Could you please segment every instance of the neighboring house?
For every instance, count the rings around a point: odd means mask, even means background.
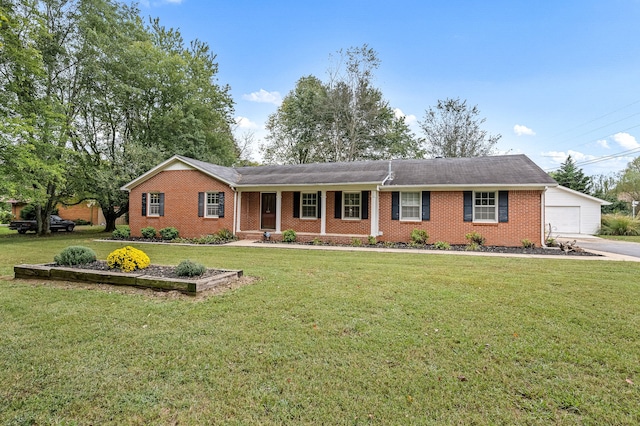
[[[81,219],[86,221],[93,225],[96,225],[105,223],[105,219],[99,204],[94,200],[88,200],[75,205],[67,206],[59,203],[56,207],[58,210],[58,215],[63,219],[75,221]],[[20,212],[28,203],[12,199],[7,202],[11,204],[12,214],[15,218],[20,218]]]
[[[368,236],[375,236],[378,241],[407,242],[413,229],[424,229],[430,235],[429,242],[445,241],[451,244],[466,244],[466,233],[477,232],[484,236],[488,245],[520,246],[525,238],[540,246],[544,238],[544,193],[547,188],[557,186],[556,182],[525,155],[510,155],[470,158],[445,158],[422,160],[402,160],[247,167],[224,167],[180,156],[174,156],[121,188],[129,192],[129,222],[132,236],[139,236],[142,228],[150,226],[155,228],[176,227],[181,236],[191,238],[214,233],[225,227],[242,239],[260,239],[266,231],[279,240],[283,230],[294,229],[300,241],[320,240],[350,243],[355,238],[365,241]]]
[[[548,233],[550,228],[552,235],[565,234],[588,234],[592,235],[597,233],[601,225],[601,206],[611,204],[610,202],[579,192],[563,186],[557,186],[547,190],[545,197],[545,221]]]

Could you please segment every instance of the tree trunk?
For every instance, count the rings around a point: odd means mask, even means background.
[[[105,206],[107,207],[102,207],[102,211],[105,218],[105,228],[104,232],[112,232],[116,230],[116,220],[121,216],[125,214],[128,210],[128,208],[123,208],[116,212],[113,206]]]

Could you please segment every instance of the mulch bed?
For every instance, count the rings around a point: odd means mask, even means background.
[[[565,252],[557,248],[543,248],[539,247],[533,248],[494,246],[481,246],[473,251],[478,252],[508,254],[546,255],[571,256],[601,256],[587,251],[575,251]],[[425,245],[413,245],[406,243],[378,243],[374,245],[364,244],[360,246],[356,246],[348,244],[340,244],[323,242],[321,243],[308,242],[302,243],[303,242],[284,243],[280,241],[258,241],[264,244],[276,243],[306,245],[329,246],[354,247],[361,248],[378,248],[418,250],[446,251],[429,244]],[[449,251],[469,251],[466,245],[451,245]]]
[[[203,275],[191,277],[183,276],[179,276],[175,271],[175,266],[150,265],[150,266],[142,270],[130,271],[136,274],[144,273],[146,275],[157,277],[186,279],[189,280],[197,280],[216,276],[225,272],[217,269],[207,269]],[[68,266],[69,265],[63,265],[63,266],[77,269],[90,270],[121,272],[120,270],[109,268],[106,261],[98,260],[89,264]]]

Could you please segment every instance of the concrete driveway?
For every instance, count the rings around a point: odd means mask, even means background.
[[[564,237],[560,236],[559,241],[571,241],[576,240],[577,245],[588,250],[592,250],[623,255],[640,258],[640,243],[628,242],[623,241],[609,240],[591,236],[587,237],[582,236],[570,237]]]

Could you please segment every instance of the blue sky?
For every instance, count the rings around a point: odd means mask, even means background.
[[[144,0],[138,4],[144,16],[159,17],[162,25],[180,29],[186,41],[196,38],[206,42],[217,55],[219,84],[229,84],[236,106],[237,133],[254,132],[256,143],[252,150],[254,159],[260,160],[259,144],[265,135],[264,122],[301,77],[312,74],[326,81],[331,55],[340,50],[367,44],[377,52],[381,62],[374,81],[392,107],[405,116],[420,137],[418,122],[439,99],[460,98],[477,107],[486,121],[482,127],[491,133],[503,135],[497,147],[502,153],[525,153],[545,170],[555,169],[570,153],[588,175],[607,174],[622,170],[640,152],[640,0],[472,1],[366,1],[354,0],[294,1]]]

